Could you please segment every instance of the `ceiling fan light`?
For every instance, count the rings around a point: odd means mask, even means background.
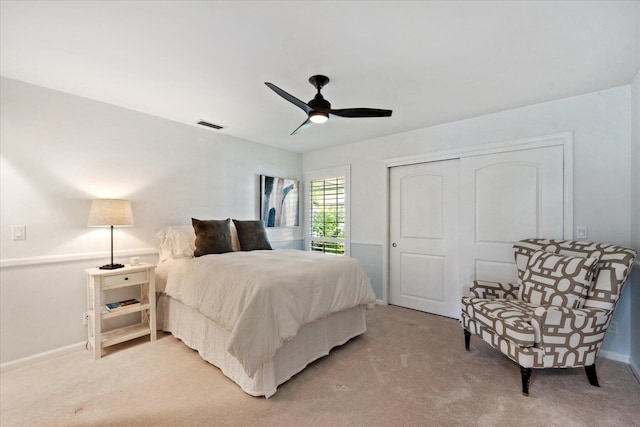
[[[309,118],[311,122],[321,124],[319,123],[324,123],[329,120],[328,119],[328,115],[327,113],[317,112],[314,111],[309,114]]]

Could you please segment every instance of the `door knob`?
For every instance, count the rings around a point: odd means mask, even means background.
[[[397,247],[397,243],[393,242],[395,243],[392,243],[392,247],[395,247],[393,248]]]

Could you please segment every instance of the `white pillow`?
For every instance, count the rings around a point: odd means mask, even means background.
[[[174,226],[165,227],[155,235],[160,239],[159,250],[159,257],[161,262],[169,258],[189,258],[193,257],[195,246],[195,232],[192,225]]]
[[[185,225],[181,226],[169,226],[165,227],[155,235],[160,239],[159,250],[159,258],[161,262],[169,258],[191,258],[194,256],[195,244],[195,232],[192,225]],[[230,223],[232,250],[236,251],[240,251],[240,246],[236,228],[231,220]]]
[[[241,248],[237,231],[236,227],[233,221],[228,221],[230,222],[231,238],[231,242],[233,251],[239,251],[242,249]]]

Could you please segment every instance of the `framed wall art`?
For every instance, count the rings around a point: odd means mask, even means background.
[[[299,206],[299,180],[274,177],[261,175],[261,219],[264,223],[266,227],[295,227],[299,226],[300,207]]]

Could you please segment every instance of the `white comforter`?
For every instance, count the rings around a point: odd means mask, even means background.
[[[301,326],[336,312],[364,304],[372,308],[375,303],[375,296],[367,276],[358,262],[348,257],[293,250],[233,252],[196,258],[170,259],[161,263],[156,271],[160,289],[164,286],[166,294],[192,307],[231,333],[227,350],[238,359],[249,376],[253,376],[265,361],[269,360],[283,343],[296,335]]]

